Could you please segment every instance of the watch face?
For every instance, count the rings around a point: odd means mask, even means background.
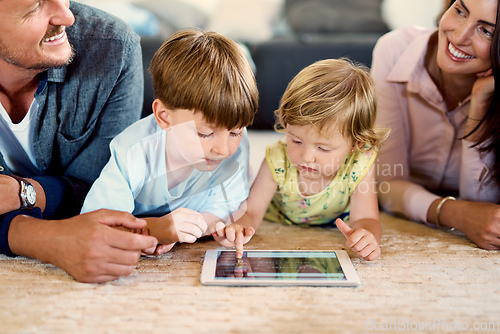
[[[36,201],[36,192],[33,186],[31,185],[27,185],[26,188],[26,199],[29,204],[30,205],[34,205]]]

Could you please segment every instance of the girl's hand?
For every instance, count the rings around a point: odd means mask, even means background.
[[[335,223],[337,227],[347,239],[345,247],[354,251],[361,257],[366,260],[371,261],[376,259],[381,253],[379,245],[376,239],[373,234],[366,230],[362,228],[353,229],[348,226],[343,220],[337,219]]]
[[[252,237],[255,233],[255,229],[252,227],[244,227],[240,225],[236,224],[232,224],[227,226],[222,222],[217,222],[213,227],[212,235],[216,241],[220,244],[225,247],[236,247],[236,253],[237,258],[241,258],[243,254],[243,245],[249,242]]]

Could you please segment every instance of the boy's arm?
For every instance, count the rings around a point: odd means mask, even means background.
[[[93,184],[84,201],[81,211],[82,214],[100,209],[109,209],[129,212],[132,213],[134,209],[134,198],[127,173],[127,169],[116,154],[115,150],[111,146],[111,157],[101,172],[101,174]]]

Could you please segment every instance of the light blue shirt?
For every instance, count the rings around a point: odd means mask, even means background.
[[[111,158],[92,187],[86,198],[82,209],[82,213],[104,208],[130,212],[137,216],[159,216],[164,215],[178,208],[187,208],[200,212],[207,212],[225,220],[230,213],[238,209],[240,204],[248,197],[249,189],[248,180],[249,144],[246,128],[243,134],[239,147],[233,155],[221,163],[214,172],[201,172],[194,169],[188,178],[173,188],[169,189],[166,169],[166,131],[160,128],[156,122],[153,114],[130,126],[114,139],[110,144]]]

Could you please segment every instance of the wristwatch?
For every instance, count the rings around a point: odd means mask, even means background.
[[[25,179],[21,177],[14,175],[10,174],[9,176],[13,177],[15,179],[19,182],[20,186],[19,197],[20,197],[21,205],[20,209],[22,210],[26,210],[31,209],[35,206],[36,200],[36,193],[35,189],[32,184]]]

